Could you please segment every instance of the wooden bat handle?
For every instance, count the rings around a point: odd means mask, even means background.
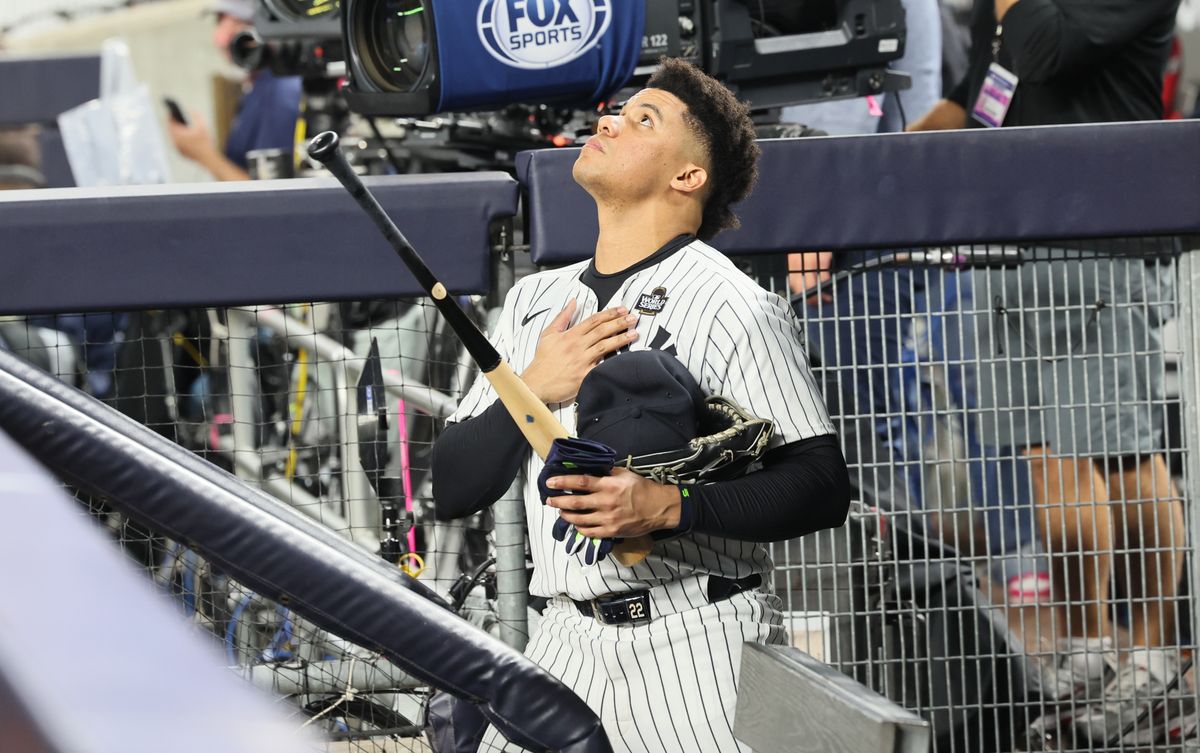
[[[484,373],[507,410],[536,454],[544,460],[548,455],[552,441],[558,438],[567,438],[569,434],[546,405],[539,400],[508,363],[502,360],[496,368]]]
[[[540,401],[506,362],[501,361],[497,367],[485,374],[502,402],[537,455],[544,460],[547,456],[553,439],[569,437],[568,433],[545,404]],[[623,566],[631,567],[644,559],[649,554],[654,542],[649,536],[622,540],[614,547],[613,555]]]
[[[308,145],[308,154],[327,167],[375,224],[434,303],[498,393],[499,397],[538,456],[545,460],[554,439],[569,436],[563,426],[501,357],[432,272],[404,235],[390,218],[351,167],[339,148],[339,136],[331,130],[318,135]],[[627,567],[640,562],[650,550],[653,541],[648,537],[624,541],[615,549],[617,560]]]

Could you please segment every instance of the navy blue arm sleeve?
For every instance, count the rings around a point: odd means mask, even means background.
[[[821,530],[838,527],[844,523],[848,514],[851,492],[848,468],[835,435],[822,435],[775,448],[764,456],[762,469],[737,479],[704,485],[689,486],[686,505],[691,508],[680,518],[685,521],[690,516],[690,532],[716,535],[737,540],[763,542],[783,541]]]
[[[446,521],[467,517],[491,505],[502,496],[516,477],[529,445],[502,403],[497,400],[481,414],[446,427],[433,445],[431,468],[435,514],[437,520]]]

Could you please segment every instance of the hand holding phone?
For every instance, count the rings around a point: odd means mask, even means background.
[[[182,109],[176,101],[169,97],[163,97],[164,103],[168,109],[170,118],[175,122],[186,126],[190,124]]]

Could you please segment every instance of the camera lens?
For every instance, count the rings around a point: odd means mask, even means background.
[[[404,92],[414,90],[420,81],[428,63],[430,34],[428,11],[424,0],[376,0],[368,11],[357,15],[355,45],[370,77],[382,90]]]
[[[259,69],[267,62],[268,48],[256,31],[252,27],[240,31],[234,35],[229,44],[229,52],[232,62],[245,70],[252,71]]]
[[[339,0],[267,0],[268,5],[280,18],[295,21],[330,18],[334,17],[339,7]]]

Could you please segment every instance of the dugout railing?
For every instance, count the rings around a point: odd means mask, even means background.
[[[1193,742],[1196,690],[1189,669],[1197,616],[1191,606],[1198,437],[1194,241],[1200,218],[1199,123],[1148,123],[765,142],[760,187],[740,211],[744,227],[713,242],[769,288],[791,295],[805,259],[788,252],[832,250],[841,261],[824,308],[803,294],[795,301],[858,488],[858,504],[847,527],[775,547],[775,589],[784,600],[795,644],[931,720],[937,750],[1029,749],[1034,722],[1141,697],[1147,703],[1115,711],[1122,734],[1087,737],[1090,746],[1180,751]],[[435,423],[471,379],[469,367],[426,305],[378,303],[418,294],[400,263],[332,180],[300,180],[275,184],[0,193],[9,281],[2,306],[9,345],[84,384],[88,369],[63,363],[95,354],[105,343],[70,341],[30,315],[119,310],[126,338],[109,366],[116,386],[108,398],[145,422],[373,546],[381,532],[377,506],[355,468],[350,394],[371,337],[390,341],[383,360],[393,394],[393,467],[411,476],[406,491],[424,551],[445,550],[434,583],[445,592],[459,570],[484,563],[497,545],[506,557],[494,586],[475,589],[482,626],[507,626],[510,644],[526,636],[519,505],[502,502],[496,516],[448,529],[430,525],[423,461]],[[1106,323],[1114,310],[1167,323],[1165,345],[1124,341],[1108,352],[1048,356],[1123,360],[1165,384],[1166,391],[1137,397],[1154,426],[1114,426],[1111,434],[1158,432],[1177,489],[1150,495],[1178,502],[1185,531],[1164,525],[1162,540],[1147,548],[1132,540],[1107,544],[1129,581],[1145,552],[1178,571],[1181,588],[1132,602],[1108,583],[1116,672],[1137,649],[1129,633],[1130,610],[1171,612],[1169,629],[1158,637],[1175,670],[1158,685],[1134,684],[1128,700],[1105,688],[1100,699],[1048,700],[1040,679],[1055,657],[1063,603],[1057,594],[1017,605],[1008,590],[1007,576],[1068,566],[1075,553],[1023,546],[1042,539],[1028,458],[1002,442],[994,417],[1020,411],[981,405],[971,396],[1008,390],[995,375],[1045,359],[1016,335],[997,353],[995,321],[1020,316],[1021,307],[995,301],[1005,276],[1014,268],[1069,271],[1070,279],[1140,290],[1140,297],[1074,302]],[[481,322],[527,265],[562,264],[586,257],[595,222],[588,197],[570,181],[571,149],[523,154],[517,167],[524,200],[517,208],[517,183],[502,175],[377,178],[382,203],[456,294],[470,294]],[[1102,382],[1085,382],[1066,394],[1069,407],[1123,400]],[[871,269],[869,249],[936,251]],[[1083,746],[1071,719],[1051,736],[1036,743]],[[276,622],[264,621],[256,661],[278,633]],[[1096,514],[1102,507],[1077,499],[1063,508]],[[907,308],[872,309],[879,299],[905,299]],[[864,343],[873,337],[891,345],[876,354]],[[1031,312],[1054,307],[1030,300]]]

